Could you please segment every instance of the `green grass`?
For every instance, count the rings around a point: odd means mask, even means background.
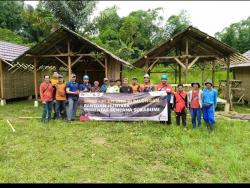
[[[108,183],[112,182],[133,183],[145,183],[190,182],[249,182],[250,172],[250,130],[249,121],[231,120],[218,118],[214,133],[209,134],[204,126],[200,129],[192,130],[189,122],[187,131],[174,125],[170,127],[163,126],[156,122],[115,122],[111,123],[105,122],[82,122],[66,123],[61,121],[48,124],[42,128],[39,119],[24,120],[17,117],[24,116],[40,116],[41,106],[34,110],[32,101],[12,103],[0,108],[0,179],[0,183],[14,183],[18,182],[25,183],[53,182],[90,183],[97,182]],[[16,131],[12,131],[5,120],[9,119]]]

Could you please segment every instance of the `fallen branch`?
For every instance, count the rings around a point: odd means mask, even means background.
[[[15,130],[13,126],[12,125],[8,119],[7,122],[10,127],[11,127],[13,132],[15,132]]]

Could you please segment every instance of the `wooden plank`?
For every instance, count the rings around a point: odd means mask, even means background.
[[[34,60],[34,71],[33,69],[34,77],[34,84],[35,96],[36,102],[38,99],[38,93],[37,78],[37,70],[36,72],[37,66],[37,62],[35,57]]]

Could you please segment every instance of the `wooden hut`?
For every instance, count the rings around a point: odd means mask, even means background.
[[[29,72],[28,70],[27,70],[19,64],[18,66],[14,67],[14,65],[13,60],[17,57],[22,54],[30,48],[23,46],[2,41],[0,41],[0,75],[1,105],[4,105],[6,103],[6,99],[10,99],[29,96],[33,94],[34,92],[33,93],[34,88],[32,84],[32,76]]]
[[[201,72],[201,82],[204,83],[204,73],[205,65],[209,65],[205,67],[211,67],[212,75],[212,80],[214,84],[215,70],[217,66],[223,67],[227,72],[227,77],[226,79],[229,83],[229,69],[230,65],[246,59],[245,57],[240,54],[237,50],[221,42],[196,28],[189,26],[183,31],[178,33],[172,37],[150,50],[142,57],[137,60],[133,65],[140,68],[144,67],[145,73],[165,73],[163,72],[154,72],[153,69],[157,64],[162,64],[165,66],[170,66],[174,70],[175,74],[176,82],[188,84],[188,70],[195,64],[200,68]],[[229,88],[228,90],[227,98],[230,103],[229,97],[230,99]],[[184,82],[182,79],[182,72],[184,72]]]
[[[38,92],[37,71],[40,67],[49,66],[54,66],[60,73],[63,67],[65,71],[67,71],[69,79],[72,72],[76,73],[77,77],[77,82],[82,82],[82,78],[84,74],[88,74],[90,78],[90,82],[93,83],[96,79],[101,85],[103,82],[103,78],[105,77],[117,79],[122,77],[122,70],[123,66],[131,66],[129,63],[121,59],[110,52],[101,47],[85,38],[77,33],[69,29],[64,26],[60,26],[60,27],[41,42],[36,45],[18,57],[14,62],[20,62],[26,64],[33,64],[34,68],[34,80],[36,101],[38,98]]]
[[[232,65],[229,67],[231,68],[233,72],[233,76],[235,80],[237,80],[240,86],[237,86],[238,90],[241,88],[244,90],[242,93],[240,91],[236,93],[236,98],[237,96],[240,100],[240,97],[242,97],[242,99],[248,102],[249,105],[250,103],[250,66],[250,50],[249,50],[242,55],[249,59],[245,61],[243,61],[240,63]]]

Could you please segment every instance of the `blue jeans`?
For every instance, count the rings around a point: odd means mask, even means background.
[[[195,128],[196,128],[196,119],[198,123],[198,127],[202,126],[201,125],[201,109],[199,108],[190,108],[190,112],[192,120],[192,127]]]
[[[51,119],[51,115],[52,107],[53,102],[51,101],[49,101],[44,104],[43,105],[42,119],[42,123],[45,123],[46,119],[46,115],[48,114],[48,121],[52,120]]]
[[[213,126],[215,123],[215,110],[214,105],[209,105],[211,106],[203,106],[203,118],[207,125]]]
[[[78,100],[79,99],[75,100],[71,98],[68,98],[69,107],[68,108],[68,120],[71,121],[69,120],[74,120],[75,118],[78,106]]]
[[[61,113],[62,118],[65,119],[67,117],[66,112],[66,105],[64,100],[57,100],[56,103],[56,119],[58,119]]]

